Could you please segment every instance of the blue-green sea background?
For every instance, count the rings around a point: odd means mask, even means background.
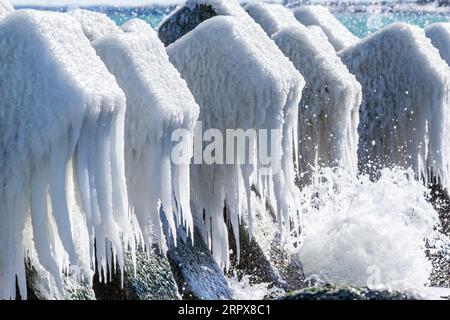
[[[351,31],[359,37],[363,37],[379,29],[384,26],[393,22],[405,22],[423,27],[434,22],[443,22],[450,21],[450,10],[445,13],[427,12],[422,11],[420,6],[406,12],[398,12],[388,8],[378,8],[375,6],[369,6],[364,10],[357,10],[359,11],[337,9],[332,7],[330,8],[337,18]],[[162,7],[158,6],[133,8],[107,7],[98,6],[86,8],[94,11],[98,11],[106,14],[119,25],[133,18],[139,18],[145,20],[156,29],[163,17],[174,10],[175,6]],[[57,8],[33,7],[37,9],[61,11],[66,11],[68,8]]]

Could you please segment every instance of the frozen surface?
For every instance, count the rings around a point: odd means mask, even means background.
[[[7,15],[11,14],[14,10],[13,6],[10,4],[8,0],[0,0],[0,20],[6,17]]]
[[[144,32],[154,34],[155,32],[153,28],[146,22],[144,20],[135,18],[128,21],[121,26],[122,31],[127,32]]]
[[[426,256],[425,240],[433,241],[437,232],[433,228],[439,224],[438,214],[426,198],[427,191],[423,185],[414,179],[413,171],[391,170],[382,171],[381,178],[376,182],[372,182],[368,176],[361,176],[357,179],[341,171],[326,170],[315,176],[315,182],[302,190],[302,243],[297,255],[304,269],[306,276],[319,278],[330,283],[357,286],[368,286],[374,289],[385,287],[401,289],[420,288],[428,282],[432,267],[431,262]]]
[[[122,243],[134,245],[128,221],[128,207],[125,183],[123,146],[124,134],[125,97],[115,80],[95,53],[77,21],[65,14],[27,10],[21,10],[14,13],[0,25],[0,67],[2,78],[0,93],[2,104],[0,112],[0,178],[1,182],[0,203],[0,298],[14,298],[16,294],[16,274],[22,297],[26,295],[24,260],[26,253],[35,250],[40,264],[54,277],[61,293],[62,285],[60,271],[70,265],[71,270],[89,268],[94,261],[94,240],[95,236],[98,266],[106,273],[108,260],[111,269],[113,258],[121,268],[123,264]],[[32,236],[24,236],[26,222],[30,218]]]
[[[307,183],[314,168],[340,166],[356,176],[357,170],[357,162],[359,110],[362,96],[361,86],[340,59],[329,43],[317,38],[309,29],[300,24],[281,30],[272,37],[280,48],[293,62],[296,67],[305,77],[306,84],[300,105],[298,134],[299,140],[298,148],[299,152],[298,170],[301,176],[301,184]]]
[[[317,37],[318,32],[304,26],[298,22],[289,10],[280,5],[266,4],[259,2],[244,7],[249,13],[264,29],[269,34],[275,33],[272,38],[283,52],[294,64],[298,71],[305,77],[306,83],[300,105],[298,133],[299,140],[298,149],[299,154],[298,171],[302,175],[301,184],[307,183],[312,170],[318,166],[339,166],[356,175],[357,169],[357,150],[358,142],[357,127],[359,119],[359,109],[362,94],[360,85],[339,58],[331,44],[323,36]]]
[[[253,183],[263,196],[275,209],[280,229],[288,233],[290,220],[298,209],[298,190],[294,184],[295,177],[293,160],[294,156],[293,144],[296,139],[298,112],[298,107],[304,82],[302,77],[290,62],[260,28],[243,12],[246,18],[234,17],[214,17],[203,23],[167,48],[171,62],[177,67],[200,106],[200,118],[204,131],[211,128],[217,129],[226,137],[225,129],[278,129],[278,134],[272,135],[272,165],[280,169],[273,175],[261,176],[262,164],[258,161],[240,163],[236,161],[236,154],[229,165],[212,164],[193,165],[191,176],[192,198],[199,212],[205,210],[206,220],[198,219],[204,237],[221,267],[226,267],[229,261],[227,228],[223,218],[224,201],[227,207],[227,215],[232,227],[235,239],[238,233],[241,209],[245,208],[249,214],[249,229],[252,234],[252,212],[250,202],[250,188]],[[247,145],[251,158],[255,159],[256,153],[254,136],[249,139],[253,148]],[[205,193],[204,189],[212,192]]]
[[[426,36],[431,39],[433,46],[437,48],[442,58],[450,65],[450,23],[435,23],[426,27],[425,30]]]
[[[363,87],[363,100],[360,111],[360,123],[359,127],[360,143],[358,152],[360,171],[371,173],[379,168],[396,166],[410,168],[427,182],[431,182],[435,177],[444,186],[448,186],[449,158],[449,144],[446,138],[449,134],[448,109],[449,104],[450,68],[441,58],[438,51],[420,28],[398,23],[388,26],[366,38],[360,42],[340,52],[340,56]]]
[[[83,9],[76,9],[70,10],[67,13],[79,21],[82,27],[84,34],[91,42],[102,36],[111,33],[120,32],[119,27],[105,14],[98,12],[91,11]]]
[[[244,8],[253,19],[265,30],[268,35],[272,35],[277,32],[284,28],[299,24],[292,12],[288,9],[286,9],[283,5],[277,4],[269,4],[262,2],[252,1],[244,6]]]
[[[345,26],[338,21],[326,7],[318,5],[304,5],[299,8],[294,10],[294,15],[302,24],[307,26],[314,25],[320,26],[328,38],[331,43],[337,51],[354,44],[358,41],[358,38],[351,33]]]
[[[97,52],[124,91],[127,99],[127,110],[125,120],[125,145],[126,173],[129,199],[136,215],[146,244],[150,248],[153,233],[155,234],[162,249],[163,237],[159,213],[159,204],[163,208],[172,233],[176,233],[176,227],[182,224],[191,233],[193,224],[189,201],[190,197],[189,157],[184,164],[172,164],[171,155],[175,142],[171,142],[172,134],[176,129],[186,129],[190,134],[190,139],[183,141],[184,149],[192,156],[193,143],[192,139],[195,123],[198,117],[199,108],[189,90],[185,81],[181,79],[180,74],[170,62],[164,47],[154,31],[149,27],[144,26],[141,21],[135,20],[128,23],[123,29],[135,31],[107,35],[91,43]],[[174,210],[177,214],[174,220]]]

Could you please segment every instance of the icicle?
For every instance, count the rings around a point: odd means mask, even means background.
[[[139,224],[147,248],[151,248],[152,238],[156,238],[161,250],[165,251],[164,238],[160,216],[160,208],[163,213],[165,222],[176,244],[176,228],[183,225],[192,235],[193,225],[190,209],[189,162],[192,153],[192,136],[199,109],[186,84],[169,61],[163,45],[157,38],[155,32],[142,21],[132,20],[122,27],[126,32],[107,35],[98,39],[92,43],[98,54],[107,66],[110,72],[115,75],[119,84],[127,96],[127,110],[125,118],[125,129],[126,142],[125,146],[127,185],[130,204]],[[183,150],[189,154],[185,163],[173,163],[171,157],[176,142],[171,141],[172,135],[178,128],[189,134],[180,141]]]
[[[292,130],[296,131],[298,105],[304,83],[303,79],[291,63],[261,29],[245,12],[236,1],[196,1],[192,0],[187,2],[186,7],[191,8],[203,3],[209,5],[219,14],[234,17],[214,17],[202,23],[167,48],[171,62],[177,67],[194,95],[201,108],[200,117],[204,131],[212,128],[220,131],[222,136],[226,136],[226,129],[264,129],[280,131],[278,140],[273,144],[272,159],[281,165],[280,170],[274,168],[276,174],[265,178],[268,183],[258,183],[260,174],[264,169],[271,170],[257,162],[251,166],[236,164],[201,164],[191,166],[191,181],[192,199],[198,215],[194,220],[201,231],[204,239],[211,249],[216,260],[224,268],[228,268],[228,236],[223,215],[224,202],[229,214],[234,216],[228,218],[231,223],[235,239],[239,241],[237,223],[240,219],[240,212],[246,210],[249,215],[249,230],[251,235],[251,224],[252,206],[250,200],[252,186],[263,187],[258,192],[264,195],[277,195],[268,198],[271,206],[279,211],[278,222],[285,230],[289,229],[289,222],[298,209],[298,203],[293,200],[299,192],[294,183],[293,141]],[[173,21],[170,16],[166,21],[166,26],[180,18],[175,11]],[[245,153],[254,158],[256,151],[247,149]],[[240,178],[236,181],[230,183],[229,179],[235,179],[236,169]],[[204,195],[204,190],[209,190],[208,195]]]

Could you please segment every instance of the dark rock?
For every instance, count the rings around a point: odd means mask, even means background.
[[[160,254],[154,249],[148,253],[140,251],[136,251],[136,276],[130,253],[126,254],[124,270],[124,285],[122,289],[121,284],[121,276],[119,271],[112,276],[112,281],[105,284],[99,282],[98,273],[95,273],[93,287],[97,299],[102,300],[175,300],[180,298],[178,294],[178,289],[167,258]]]
[[[203,4],[202,4],[191,7],[186,6],[181,8],[168,17],[161,25],[158,31],[158,35],[161,41],[167,46],[174,42],[181,37],[197,27],[202,22],[218,15],[211,6]]]
[[[193,246],[190,237],[183,241],[184,230],[178,229],[178,238],[176,248],[173,243],[169,245],[168,256],[171,266],[182,295],[183,299],[198,299],[202,300],[225,299],[232,299],[232,294],[223,272],[215,261],[210,251],[204,242],[199,231],[196,229],[194,235],[195,242]]]
[[[300,291],[293,292],[279,299],[282,300],[417,300],[417,297],[410,294],[392,290],[374,290],[367,288],[361,288],[326,285],[322,287],[315,287],[304,289]]]
[[[236,243],[230,230],[230,246],[234,252],[231,257],[232,267],[229,273],[237,275],[239,279],[246,275],[249,276],[250,283],[269,283],[273,286],[289,291],[297,290],[305,287],[304,276],[301,265],[290,257],[289,253],[283,248],[277,226],[275,215],[272,209],[266,204],[261,203],[261,199],[257,190],[253,187],[252,198],[252,202],[254,205],[253,236],[250,240],[247,224],[248,225],[247,217],[244,216],[242,223],[239,229],[240,247],[240,262],[237,261],[236,248]]]
[[[63,297],[57,290],[55,282],[52,277],[49,279],[46,271],[39,267],[33,266],[29,261],[25,263],[26,268],[27,290],[27,300],[58,300],[62,299],[69,300],[96,300],[96,297],[89,280],[81,281],[76,281],[71,275],[63,275]]]

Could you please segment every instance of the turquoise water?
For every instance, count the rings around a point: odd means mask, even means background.
[[[423,27],[434,22],[439,22],[450,21],[450,13],[445,14],[417,12],[395,12],[389,11],[383,12],[379,12],[371,6],[369,12],[346,12],[342,11],[334,12],[335,16],[351,31],[359,37],[363,37],[375,31],[388,24],[395,22],[405,22]],[[169,7],[156,6],[151,7],[130,8],[108,7],[91,7],[87,9],[105,13],[120,26],[128,20],[134,18],[139,18],[148,22],[152,27],[156,28],[164,17],[175,9],[174,5]],[[40,7],[39,9],[47,9],[65,12],[66,8],[46,8]]]
[[[433,13],[413,12],[401,13],[397,12],[373,13],[369,14],[360,12],[352,13],[336,12],[335,15],[350,31],[359,37],[363,37],[385,26],[394,22],[404,22],[423,27],[431,23],[438,22],[446,22],[450,20],[450,14],[439,14]]]

